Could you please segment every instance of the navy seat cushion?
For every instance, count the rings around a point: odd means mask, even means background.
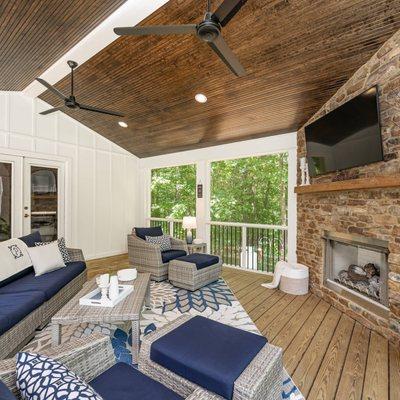
[[[193,253],[179,259],[182,261],[189,262],[195,264],[198,271],[199,270],[211,266],[218,263],[219,261],[219,257],[217,256],[207,254],[197,253]]]
[[[44,293],[46,301],[53,297],[61,289],[80,274],[86,269],[86,264],[81,261],[66,263],[66,267],[35,277],[34,271],[5,286],[0,288],[0,294],[7,293],[25,292],[34,291],[40,291]]]
[[[29,247],[35,247],[35,243],[38,242],[42,242],[42,240],[41,235],[39,231],[35,231],[30,234],[27,235],[19,238],[21,240]]]
[[[181,250],[168,250],[161,252],[161,254],[163,263],[166,263],[172,260],[179,258],[183,256],[186,256],[187,253],[185,251]]]
[[[0,379],[0,399],[3,400],[17,400],[17,399],[3,382]]]
[[[163,232],[161,226],[158,226],[154,227],[149,227],[141,228],[137,227],[133,228],[135,229],[136,236],[140,237],[141,239],[145,240],[145,237],[148,236],[154,237],[157,236],[162,236],[163,234]]]
[[[101,374],[89,383],[92,388],[105,400],[181,400],[182,398],[166,387],[143,374],[131,366],[125,363],[118,363]]]
[[[23,319],[34,310],[40,306],[45,302],[45,293],[38,291],[29,291],[31,292],[14,293],[0,294],[0,335],[7,331]]]
[[[155,362],[182,377],[227,399],[231,399],[233,395],[234,383],[248,365],[265,345],[267,341],[264,337],[211,320],[201,316],[196,316],[154,342],[151,348],[151,359]]]

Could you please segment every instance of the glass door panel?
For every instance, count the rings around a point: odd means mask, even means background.
[[[0,241],[4,241],[10,239],[12,236],[12,164],[5,162],[0,162]]]
[[[43,241],[53,241],[60,237],[64,236],[64,192],[64,170],[65,164],[62,162],[32,159],[24,159],[25,168],[24,215],[24,233],[28,234],[32,232],[39,231],[42,237]]]
[[[43,241],[52,241],[57,239],[58,235],[58,169],[38,166],[31,166],[31,232],[35,231],[39,231],[42,237]]]

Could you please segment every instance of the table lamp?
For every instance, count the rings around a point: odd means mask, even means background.
[[[197,228],[196,217],[186,216],[188,217],[184,217],[183,220],[182,227],[187,230],[187,233],[186,238],[187,244],[192,244],[193,240],[192,232],[191,230]]]

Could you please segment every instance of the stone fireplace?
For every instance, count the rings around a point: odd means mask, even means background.
[[[328,288],[377,314],[387,315],[388,308],[388,242],[383,240],[356,235],[325,231],[323,237],[325,244],[324,271],[324,285]]]
[[[321,108],[306,124],[310,123],[371,87],[377,84],[379,95],[380,116],[384,161],[312,178],[311,187],[319,186],[319,190],[297,194],[297,262],[307,265],[310,270],[310,290],[341,311],[400,345],[400,182],[392,177],[400,177],[400,30],[382,46]],[[358,187],[350,182],[364,180],[368,182],[387,179],[397,183],[391,185]],[[306,156],[305,136],[303,127],[298,130],[298,159]],[[362,283],[356,281],[365,272],[367,264],[372,264],[379,269],[379,281],[376,273]],[[352,281],[348,276],[350,265],[355,273]],[[300,184],[300,165],[298,165],[298,184]],[[335,185],[341,189],[331,189]]]

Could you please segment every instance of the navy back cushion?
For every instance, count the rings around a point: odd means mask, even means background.
[[[42,242],[42,240],[41,235],[39,231],[35,231],[30,234],[27,235],[19,238],[21,240],[29,247],[35,247],[35,243],[38,242]]]
[[[162,236],[163,234],[163,232],[161,226],[158,226],[154,227],[150,227],[140,228],[136,227],[134,228],[137,236],[144,240],[146,236],[156,237],[157,236]]]
[[[17,400],[17,399],[8,388],[1,380],[0,383],[0,399],[3,400]]]

